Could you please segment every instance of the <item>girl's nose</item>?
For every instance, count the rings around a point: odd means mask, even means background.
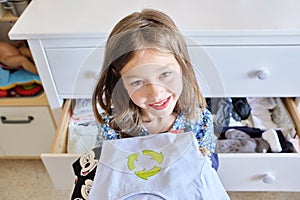
[[[147,84],[147,85],[145,89],[146,89],[145,93],[146,91],[148,98],[159,98],[162,94],[164,90],[164,89],[163,85],[162,85],[155,83],[151,83]]]

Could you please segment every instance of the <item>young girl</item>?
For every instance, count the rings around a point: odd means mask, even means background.
[[[211,114],[206,108],[205,100],[200,91],[189,56],[186,44],[183,37],[170,17],[159,11],[147,9],[140,12],[136,12],[122,19],[113,29],[107,41],[106,49],[101,74],[93,95],[93,108],[96,118],[99,123],[99,132],[97,148],[80,157],[73,165],[74,170],[77,178],[72,198],[86,198],[93,181],[103,140],[121,139],[126,137],[142,136],[167,132],[178,133],[192,131],[198,141],[200,152],[212,158],[212,164],[217,167],[217,163],[213,155],[215,143]],[[98,105],[103,109],[99,109]]]

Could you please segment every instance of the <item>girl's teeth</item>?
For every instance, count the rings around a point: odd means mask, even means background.
[[[155,106],[160,106],[164,104],[167,100],[166,98],[164,101],[163,99],[163,101],[159,103],[153,104]]]

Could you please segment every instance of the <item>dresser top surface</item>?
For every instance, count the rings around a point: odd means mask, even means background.
[[[112,0],[108,1],[102,0],[78,0],[74,1],[66,0],[33,0],[30,4],[9,33],[10,39],[33,39],[56,38],[67,38],[106,37],[114,25],[123,17],[135,11],[139,11],[145,8],[152,8],[160,10],[171,16],[180,29],[184,34],[200,36],[207,35],[275,35],[292,35],[300,36],[300,1],[290,0],[233,0],[229,1],[223,0],[190,0],[186,1],[182,0]]]

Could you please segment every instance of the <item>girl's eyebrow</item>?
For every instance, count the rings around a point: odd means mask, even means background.
[[[128,72],[123,75],[123,77],[125,77],[129,79],[134,78],[140,78],[141,72],[140,70],[139,73],[139,74],[126,75]],[[174,64],[175,63],[169,63],[165,65],[160,65],[161,67],[157,70],[161,71],[165,70],[165,69],[170,67],[170,66]],[[156,65],[154,64],[148,64],[151,65]],[[146,65],[148,65],[147,63]],[[136,73],[135,71],[134,73]]]
[[[129,79],[140,78],[139,75],[125,75],[121,76],[127,79]]]

